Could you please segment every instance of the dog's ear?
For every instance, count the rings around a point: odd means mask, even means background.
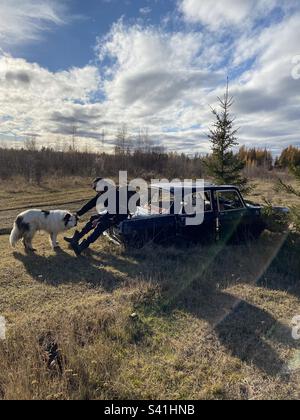
[[[72,216],[70,213],[67,213],[64,218],[63,220],[65,224],[65,226],[67,226]]]

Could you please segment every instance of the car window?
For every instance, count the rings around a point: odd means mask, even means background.
[[[244,208],[244,205],[238,192],[233,190],[231,191],[218,191],[217,194],[219,209],[221,211],[227,211],[238,210]]]
[[[153,214],[169,214],[172,206],[174,202],[174,195],[171,193],[167,191],[163,190],[155,190],[152,194],[151,198],[151,202],[149,203],[148,208],[152,215]]]
[[[151,202],[143,207],[146,211],[146,209],[152,214],[168,214],[173,207],[174,201],[174,194],[167,191],[161,190],[156,190],[152,192],[151,198]],[[205,212],[209,212],[213,210],[212,201],[212,195],[210,191],[204,192],[194,192],[193,194],[187,195],[183,203],[192,201],[192,206],[196,207],[197,203],[196,199],[204,201],[204,206]],[[183,210],[184,214],[184,208]]]
[[[212,211],[212,198],[210,190],[205,192],[197,192],[193,193],[192,198],[192,205],[195,207],[197,203],[196,199],[200,200],[204,200],[204,208],[205,212],[209,212]]]

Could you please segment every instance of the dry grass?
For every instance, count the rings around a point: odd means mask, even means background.
[[[286,193],[282,191],[278,192],[276,187],[278,182],[276,178],[274,179],[261,179],[253,181],[256,187],[249,197],[251,199],[254,201],[263,202],[264,199],[271,202],[275,205],[288,206],[288,207],[295,206],[300,206],[300,198]],[[281,178],[287,183],[293,186],[296,190],[300,191],[300,186],[299,182],[295,181],[286,175],[282,175]]]
[[[300,313],[299,260],[300,240],[295,236],[287,238],[267,233],[258,243],[249,245],[197,247],[186,249],[147,248],[142,251],[127,252],[109,243],[104,239],[95,245],[87,256],[77,259],[61,242],[62,248],[57,254],[50,250],[45,236],[40,235],[34,240],[38,251],[36,255],[26,255],[21,248],[14,252],[8,248],[8,235],[0,236],[1,259],[0,264],[0,314],[5,316],[8,322],[7,340],[0,342],[0,398],[5,399],[181,399],[185,398],[194,399],[296,399],[300,398],[299,379],[299,343],[291,339],[291,318]],[[57,193],[53,192],[53,200],[60,200],[61,192],[59,187]],[[28,202],[31,192],[19,191]],[[51,352],[51,343],[59,346],[58,352]],[[76,194],[75,188],[62,195]],[[52,354],[57,360],[49,367]],[[79,187],[77,198],[84,191]]]
[[[91,196],[90,186],[91,180],[74,177],[73,178],[61,179],[52,178],[44,181],[41,186],[26,183],[22,178],[6,181],[1,183],[0,192],[0,232],[4,233],[10,228],[13,221],[20,211],[29,208],[58,209],[68,209],[73,210],[77,208]]]

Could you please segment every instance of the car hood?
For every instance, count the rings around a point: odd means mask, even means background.
[[[254,210],[261,210],[264,208],[260,205],[247,202],[246,203],[247,208]]]
[[[290,213],[290,209],[286,207],[282,206],[272,206],[272,210],[277,213],[285,214],[289,214]],[[258,204],[254,204],[249,202],[246,202],[247,209],[248,208],[254,210],[261,210],[265,207],[263,206]]]
[[[288,214],[290,213],[290,209],[286,207],[278,206],[273,206],[272,208],[274,212],[284,214]]]

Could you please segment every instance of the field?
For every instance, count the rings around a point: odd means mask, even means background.
[[[0,188],[0,245],[1,249],[0,272],[0,313],[7,321],[7,339],[0,342],[0,399],[268,399],[300,399],[300,343],[292,339],[291,330],[293,317],[300,314],[299,252],[300,240],[295,234],[285,235],[266,232],[258,242],[244,245],[215,245],[187,249],[151,247],[129,252],[103,239],[96,244],[86,256],[77,259],[60,238],[61,249],[55,253],[50,249],[47,238],[41,233],[35,238],[36,255],[26,255],[21,246],[12,251],[8,244],[8,233],[15,215],[23,209],[31,206],[75,209],[91,194],[87,180],[74,179],[58,181],[54,180],[42,188],[25,185],[21,181],[3,182]],[[262,201],[263,196],[277,204],[290,203],[290,196],[275,195],[270,182],[258,182],[258,187],[251,197],[255,201]]]

